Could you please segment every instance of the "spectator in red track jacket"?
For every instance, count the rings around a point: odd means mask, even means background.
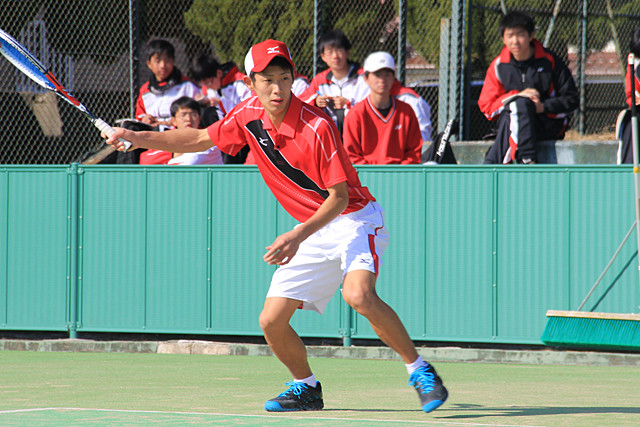
[[[369,90],[363,79],[362,70],[359,64],[351,61],[350,56],[351,43],[341,30],[331,30],[322,36],[319,41],[319,49],[321,58],[329,68],[315,76],[308,87],[299,97],[304,102],[309,103],[323,109],[335,122],[341,134],[343,130],[344,118],[355,104],[365,98]]]
[[[534,38],[535,22],[528,14],[515,11],[504,16],[498,29],[505,45],[499,56],[493,60],[488,69],[478,103],[480,109],[488,119],[497,121],[497,133],[496,140],[487,153],[484,163],[497,164],[505,164],[514,162],[528,164],[536,162],[537,148],[537,141],[563,138],[568,125],[571,113],[576,110],[579,104],[578,92],[568,67],[564,63],[555,53],[543,47],[541,43]]]
[[[634,54],[634,71],[632,76],[631,65],[627,65],[627,72],[625,82],[625,92],[628,105],[630,109],[632,105],[632,82],[634,83],[635,91],[634,95],[636,105],[640,105],[640,27],[634,30],[630,44],[630,55]],[[629,163],[633,163],[632,129],[630,123],[631,115],[629,109],[625,109],[619,116],[618,122],[616,126],[616,136],[619,141],[619,146],[617,164]]]

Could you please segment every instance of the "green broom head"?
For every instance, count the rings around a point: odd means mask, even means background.
[[[624,350],[629,351],[640,350],[640,315],[632,315],[609,313],[571,312],[559,312],[549,311],[547,324],[540,340],[550,346],[561,346],[581,348]]]

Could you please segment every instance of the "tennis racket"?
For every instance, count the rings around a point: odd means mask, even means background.
[[[450,119],[446,124],[439,144],[436,153],[436,162],[441,163],[444,156],[445,150],[448,143],[452,134],[457,133],[458,129],[458,122],[454,119]]]
[[[115,131],[111,126],[91,112],[70,93],[65,89],[47,67],[46,67],[34,56],[11,36],[0,29],[0,53],[10,62],[23,73],[35,82],[46,89],[52,91],[78,109],[104,134],[108,136],[114,135]],[[128,150],[131,146],[131,142],[120,139],[125,145]]]

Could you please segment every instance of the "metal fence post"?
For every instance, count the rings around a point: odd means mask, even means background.
[[[461,74],[462,81],[461,86],[461,109],[463,113],[460,120],[463,124],[460,135],[461,140],[470,140],[471,102],[471,90],[470,86],[471,82],[471,74],[472,42],[471,38],[473,33],[472,28],[473,0],[468,0],[468,16],[463,21],[463,25],[466,20],[469,29],[466,32],[467,36],[464,40],[467,45],[461,50],[465,52],[464,68]]]
[[[463,86],[464,82],[464,49],[463,49],[465,37],[465,13],[464,15],[465,4],[465,0],[453,0],[452,5],[452,14],[450,30],[449,83],[449,104],[448,115],[450,119],[458,117],[460,126],[460,135],[464,135],[466,125],[464,122],[464,104],[463,106],[464,94]]]
[[[449,82],[450,46],[451,20],[443,17],[440,22],[440,59],[438,97],[438,131],[442,131],[445,127],[448,119],[449,105],[450,98],[449,93],[450,88]]]
[[[403,85],[405,84],[406,68],[406,29],[407,7],[407,0],[399,0],[399,4],[398,15],[399,19],[398,24],[398,62],[397,66],[398,70],[398,79]]]
[[[137,97],[139,86],[139,42],[140,38],[139,33],[139,7],[138,0],[129,0],[129,16],[130,20],[129,33],[129,46],[130,52],[129,59],[130,65],[129,69],[130,87],[130,117],[135,117],[135,113]]]
[[[320,53],[318,47],[319,43],[319,39],[322,34],[322,0],[314,0],[314,36],[313,59],[313,65],[314,75],[310,76],[310,79],[320,72]]]
[[[352,331],[353,323],[352,325],[353,312],[353,308],[342,299],[342,303],[344,303],[345,307],[343,311],[344,322],[341,326],[339,332],[342,337],[344,347],[350,347],[352,344]],[[342,288],[341,290],[341,296],[342,294]]]
[[[69,230],[68,244],[69,256],[68,270],[69,296],[69,318],[68,320],[69,338],[73,339],[77,338],[78,312],[78,288],[79,268],[78,264],[79,252],[78,228],[79,226],[79,178],[80,172],[78,163],[73,163],[68,170],[69,180],[69,192],[68,196],[69,204],[68,224]]]
[[[578,128],[580,135],[584,135],[585,127],[585,113],[586,109],[585,86],[585,80],[586,74],[585,70],[587,51],[587,26],[588,4],[587,0],[583,0],[580,20],[581,24],[580,29],[581,40],[580,45],[578,62],[579,94],[580,92],[579,107]]]

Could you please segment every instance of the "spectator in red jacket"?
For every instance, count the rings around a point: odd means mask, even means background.
[[[422,143],[420,128],[417,118],[411,106],[391,96],[391,90],[396,80],[395,76],[396,68],[393,57],[388,52],[374,52],[367,57],[364,64],[364,79],[370,90],[369,96],[354,106],[345,118],[343,139],[346,151],[353,164],[420,164]]]
[[[625,83],[625,91],[628,105],[630,109],[632,105],[632,85],[635,88],[634,95],[636,105],[640,105],[640,27],[634,30],[630,44],[630,55],[634,54],[634,71],[632,75],[630,64],[628,65]],[[630,110],[626,108],[619,116],[616,126],[616,136],[619,141],[619,146],[617,164],[629,163],[633,163],[633,156],[632,133],[630,122],[631,117]]]
[[[564,134],[568,126],[571,113],[576,110],[579,104],[578,92],[568,67],[564,63],[555,53],[543,47],[541,43],[534,38],[535,24],[533,18],[522,12],[514,11],[505,15],[498,27],[504,46],[500,55],[493,60],[488,69],[478,103],[480,109],[488,119],[497,121],[497,133],[496,140],[487,153],[484,163],[497,164],[505,164],[514,162],[527,164],[536,163],[538,141],[564,138]]]

